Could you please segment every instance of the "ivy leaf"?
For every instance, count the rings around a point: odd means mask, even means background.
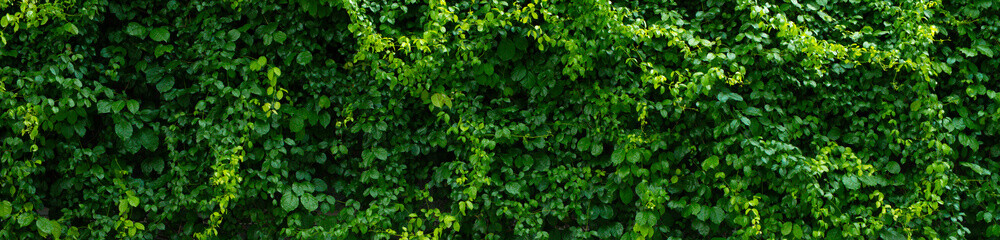
[[[295,117],[292,118],[289,123],[289,130],[296,133],[301,132],[303,131],[304,127],[304,121],[306,120],[303,119],[301,114],[300,114]]]
[[[497,53],[499,57],[503,60],[510,60],[514,58],[515,52],[515,47],[512,41],[511,41],[507,39],[503,39],[499,44],[497,49]]]
[[[724,103],[730,100],[739,101],[743,101],[743,97],[738,94],[731,92],[720,92],[717,96],[718,100]]]
[[[386,149],[379,147],[380,148],[375,148],[373,152],[376,158],[380,159],[381,160],[387,160],[389,154]]]
[[[4,201],[0,202],[0,219],[4,219],[8,217],[12,212],[12,203],[8,201]]]
[[[658,220],[657,218],[659,218],[652,212],[642,211],[638,213],[637,219],[637,223],[642,226],[654,226]]]
[[[627,156],[628,161],[632,163],[636,163],[642,160],[642,152],[638,149],[632,149],[628,151]]]
[[[505,190],[512,195],[519,195],[520,193],[521,187],[522,187],[520,183],[514,182],[510,182],[505,185]]]
[[[52,233],[54,229],[53,223],[49,220],[44,218],[41,218],[36,221],[35,220],[35,225],[40,232],[47,235]]]
[[[100,113],[110,113],[111,111],[111,104],[107,101],[98,101],[96,105],[99,114]]]
[[[162,44],[164,45],[158,45],[154,50],[154,55],[157,57],[159,57],[166,53],[169,53],[173,51],[175,46],[167,44]]]
[[[128,110],[132,113],[136,113],[139,109],[139,102],[136,100],[127,100],[126,103]]]
[[[793,227],[791,222],[785,222],[782,224],[781,231],[782,235],[789,235],[792,231],[792,229]]]
[[[308,51],[302,51],[297,55],[296,60],[298,64],[302,65],[306,65],[312,61],[313,57],[313,55]]]
[[[710,217],[712,222],[716,224],[718,224],[722,222],[725,218],[725,213],[723,209],[719,207],[713,207],[710,213]]]
[[[129,35],[141,38],[144,38],[146,33],[146,28],[143,26],[139,24],[134,22],[130,22],[126,27],[126,33]]]
[[[157,27],[150,31],[149,35],[151,40],[161,42],[165,42],[169,40],[170,36],[170,34],[166,27]]]
[[[17,222],[21,228],[29,225],[30,224],[35,220],[34,215],[30,214],[19,214],[18,219],[17,217]]]
[[[692,227],[702,235],[705,236],[709,234],[711,229],[705,222],[701,221],[695,221],[692,223]]]
[[[714,155],[703,161],[702,166],[704,170],[709,170],[715,168],[719,163],[719,157]]]
[[[290,193],[285,193],[282,197],[280,203],[281,207],[287,212],[290,212],[294,210],[298,207],[299,203],[299,198],[296,196]]]
[[[961,163],[961,165],[968,167],[978,174],[986,176],[993,174],[987,169],[983,168],[979,165],[974,163],[964,162]]]
[[[613,152],[611,156],[611,160],[614,165],[618,165],[624,161],[626,153],[625,155],[626,150],[623,148],[619,148],[614,151]]]
[[[976,47],[979,51],[979,52],[988,57],[991,58],[994,56],[994,52],[993,51],[989,45],[977,45]]]
[[[615,222],[614,225],[612,225],[611,233],[613,237],[618,237],[622,235],[624,229],[622,224],[618,222]]]
[[[842,182],[845,186],[847,188],[852,190],[856,190],[860,188],[861,184],[857,176],[853,175],[846,175],[841,178]]]
[[[318,202],[317,200],[312,194],[308,193],[304,193],[300,199],[303,207],[307,210],[311,212],[311,211],[315,211],[318,207]]]
[[[67,23],[63,25],[63,29],[68,33],[75,35],[77,35],[79,34],[79,30],[76,25],[75,25],[72,23]]]
[[[283,44],[287,37],[287,36],[284,32],[280,31],[276,31],[272,36],[274,40],[275,41]]]
[[[113,102],[111,105],[113,112],[118,113],[120,113],[126,106],[126,104],[124,100],[120,100]]]
[[[128,196],[127,200],[129,205],[133,207],[137,207],[140,202],[140,200],[138,197],[134,196]]]
[[[165,93],[173,88],[174,83],[174,79],[172,78],[164,78],[164,79],[160,81],[156,84],[156,88],[159,92],[164,93]]]
[[[892,161],[891,161],[886,164],[886,170],[890,173],[894,174],[898,174],[900,172],[901,168],[899,163]]]
[[[577,143],[577,149],[581,151],[589,150],[591,146],[591,142],[590,138],[585,138],[587,137],[580,139]]]
[[[432,105],[439,108],[443,107],[443,101],[444,95],[440,93],[435,93],[431,98]]]
[[[140,132],[138,139],[140,144],[147,149],[151,151],[156,151],[158,147],[159,143],[159,137],[151,130],[147,129]]]
[[[628,205],[632,204],[632,202],[634,195],[633,190],[626,187],[619,190],[619,196],[623,203],[630,204]]]
[[[597,156],[601,154],[603,151],[603,144],[597,143],[591,145],[591,153],[593,156]]]
[[[127,140],[128,139],[132,136],[133,131],[133,127],[131,122],[128,122],[124,120],[118,120],[120,121],[116,121],[115,127],[115,131],[117,135],[123,139]]]
[[[241,35],[241,32],[235,29],[232,29],[227,32],[227,35],[229,39],[229,41],[235,41],[239,39]]]

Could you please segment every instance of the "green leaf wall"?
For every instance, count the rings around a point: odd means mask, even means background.
[[[466,1],[244,0],[154,1],[60,0],[0,2],[0,239],[781,239],[987,239],[1000,237],[1000,97],[998,90],[1000,4],[988,0],[594,1],[590,0]]]

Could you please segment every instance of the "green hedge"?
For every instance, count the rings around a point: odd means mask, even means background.
[[[1000,237],[1000,98],[998,88],[1000,5],[991,0],[608,1],[574,0],[495,1],[331,0],[219,1],[0,0],[0,239],[70,238],[189,239],[699,239],[703,238],[766,239],[979,239]]]

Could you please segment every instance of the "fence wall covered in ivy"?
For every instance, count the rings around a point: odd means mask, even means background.
[[[979,239],[1000,237],[1000,80],[999,4],[991,0],[797,0],[621,1],[563,0],[498,1],[334,0],[134,0],[0,0],[0,239],[68,238],[73,239],[703,239]]]

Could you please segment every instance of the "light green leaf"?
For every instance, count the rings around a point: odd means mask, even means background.
[[[443,106],[443,101],[444,95],[440,93],[435,93],[435,94],[431,96],[431,101],[433,106],[440,108]]]
[[[787,235],[791,233],[793,228],[793,226],[791,222],[786,222],[782,224],[781,231],[782,235]]]
[[[973,163],[966,162],[962,162],[961,165],[968,167],[978,174],[987,176],[992,174],[990,170],[981,167],[980,165]]]
[[[138,197],[134,196],[129,196],[127,199],[129,205],[133,207],[137,207],[140,202],[140,200]]]
[[[285,211],[290,212],[294,210],[298,207],[299,203],[299,198],[296,196],[290,193],[286,193],[282,195],[281,202],[280,201],[281,206]]]
[[[170,37],[170,33],[167,29],[166,27],[158,27],[153,29],[152,29],[149,34],[151,40],[160,42],[164,42],[168,41]]]
[[[703,161],[702,166],[704,170],[707,170],[715,168],[719,163],[719,157],[714,155]]]
[[[74,35],[78,35],[79,34],[79,30],[76,25],[75,25],[72,23],[67,23],[63,25],[63,29],[67,32]]]
[[[994,55],[994,53],[992,49],[990,47],[992,46],[986,45],[977,45],[977,50],[978,48],[979,52],[988,57],[992,58]]]
[[[8,201],[4,201],[0,202],[0,219],[4,219],[8,217],[12,212],[12,203]]]
[[[41,218],[36,221],[35,220],[35,225],[39,231],[40,232],[46,234],[51,234],[53,231],[54,227],[51,221],[47,219],[43,218]]]
[[[304,193],[300,199],[303,207],[307,210],[311,212],[311,211],[315,211],[318,207],[318,202],[316,198],[311,194],[309,193]]]
[[[30,224],[35,220],[34,215],[30,214],[22,214],[24,213],[18,215],[17,222],[21,228],[29,225]]]

